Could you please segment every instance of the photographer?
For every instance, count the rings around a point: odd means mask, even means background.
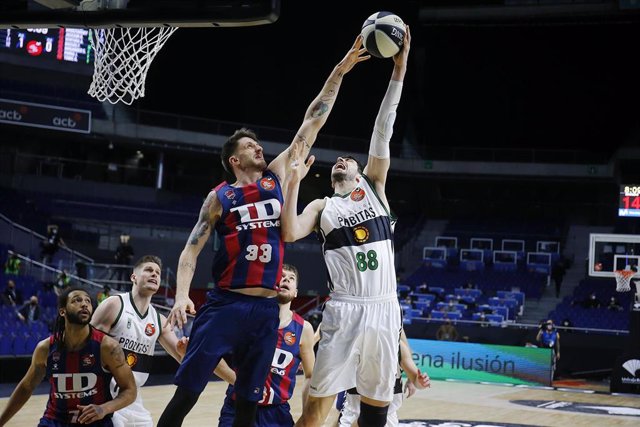
[[[536,338],[539,348],[551,348],[553,357],[552,360],[552,379],[554,378],[557,362],[560,358],[560,335],[554,325],[553,320],[549,319],[540,325]]]

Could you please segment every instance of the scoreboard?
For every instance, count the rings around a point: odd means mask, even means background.
[[[619,201],[618,216],[623,217],[640,217],[640,184],[636,185],[621,185],[620,188]]]
[[[20,65],[86,74],[91,74],[93,70],[93,50],[89,41],[89,30],[85,28],[30,28],[26,29],[0,29],[0,53],[12,54]]]

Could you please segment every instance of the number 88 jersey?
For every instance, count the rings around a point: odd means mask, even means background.
[[[325,198],[325,206],[319,218],[319,225],[323,247],[324,258],[329,278],[329,287],[332,293],[360,297],[382,296],[396,293],[396,278],[394,260],[393,231],[396,220],[383,204],[368,178],[364,174],[356,188],[346,195],[335,194]]]
[[[266,170],[261,178],[246,186],[236,187],[224,182],[215,188],[216,195],[222,206],[222,215],[216,224],[215,229],[221,241],[221,245],[214,258],[212,269],[214,282],[221,289],[265,288],[275,290],[281,277],[284,249],[284,243],[281,237],[280,217],[283,201],[282,189],[279,180],[273,172]]]

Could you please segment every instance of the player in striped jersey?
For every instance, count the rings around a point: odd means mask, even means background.
[[[396,109],[400,100],[410,46],[411,36],[408,25],[403,47],[393,58],[394,66],[390,81],[376,118],[366,167],[362,169],[354,158],[347,156],[339,157],[332,169],[331,180],[335,195],[314,200],[298,216],[297,206],[300,181],[307,173],[314,160],[313,156],[293,169],[289,176],[287,201],[282,217],[283,239],[288,242],[303,238],[315,230],[320,235],[331,293],[323,311],[322,330],[310,390],[310,395],[296,426],[320,426],[327,417],[337,393],[356,387],[361,397],[361,409],[357,424],[368,427],[383,427],[387,421],[388,406],[392,400],[397,371],[399,337],[402,326],[401,312],[397,297],[393,241],[394,216],[391,212],[385,192],[385,184],[390,163],[389,143],[392,133]]]
[[[234,353],[234,364],[238,370],[235,384],[236,408],[234,426],[253,426],[258,401],[262,398],[262,390],[272,359],[278,332],[278,306],[275,298],[282,271],[284,244],[281,238],[280,219],[283,203],[283,190],[282,185],[293,164],[304,160],[333,107],[344,75],[358,63],[369,58],[359,36],[344,57],[334,68],[320,92],[308,107],[303,122],[290,146],[267,165],[260,145],[255,134],[244,128],[235,132],[223,146],[221,157],[224,168],[236,178],[233,183],[223,182],[208,194],[201,209],[199,218],[179,259],[175,304],[168,318],[169,324],[181,327],[187,322],[187,313],[195,314],[195,307],[188,294],[198,256],[214,228],[222,243],[213,261],[213,276],[216,287],[208,295],[207,301],[196,313],[186,354],[175,376],[176,391],[159,420],[158,427],[179,427],[204,389],[212,371],[224,354]]]
[[[299,275],[297,268],[291,265],[284,264],[278,297],[280,312],[279,316],[280,320],[276,350],[273,356],[269,373],[263,389],[263,398],[259,401],[255,425],[257,427],[278,427],[293,426],[294,422],[290,412],[289,402],[296,386],[298,367],[302,363],[305,379],[302,389],[302,400],[304,404],[308,395],[309,382],[315,361],[315,356],[313,348],[315,343],[313,329],[310,323],[291,310],[291,303],[297,294]],[[235,381],[235,372],[222,360],[216,373],[226,381],[230,383],[221,412],[218,427],[231,427],[235,410],[235,395],[233,385]]]
[[[29,369],[12,394],[0,417],[0,426],[5,425],[10,419],[28,400],[36,387],[47,376],[50,386],[50,393],[45,412],[38,425],[40,427],[65,427],[80,424],[97,427],[113,427],[111,417],[113,412],[132,403],[136,397],[135,381],[131,370],[125,360],[123,351],[115,340],[89,325],[93,311],[92,300],[85,289],[69,288],[58,297],[58,315],[53,335],[39,342],[35,349]],[[112,375],[118,385],[119,393],[112,399],[108,389]]]

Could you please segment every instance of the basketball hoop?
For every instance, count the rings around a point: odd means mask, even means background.
[[[178,27],[157,26],[159,27],[122,27],[91,29],[89,38],[91,46],[94,50],[94,67],[93,80],[87,93],[100,101],[108,101],[113,104],[120,102],[130,105],[137,99],[145,96],[145,80],[151,64],[156,55]]]
[[[635,275],[636,272],[632,270],[628,270],[616,270],[614,271],[616,282],[616,290],[619,292],[625,292],[631,290],[630,283],[631,278]]]

